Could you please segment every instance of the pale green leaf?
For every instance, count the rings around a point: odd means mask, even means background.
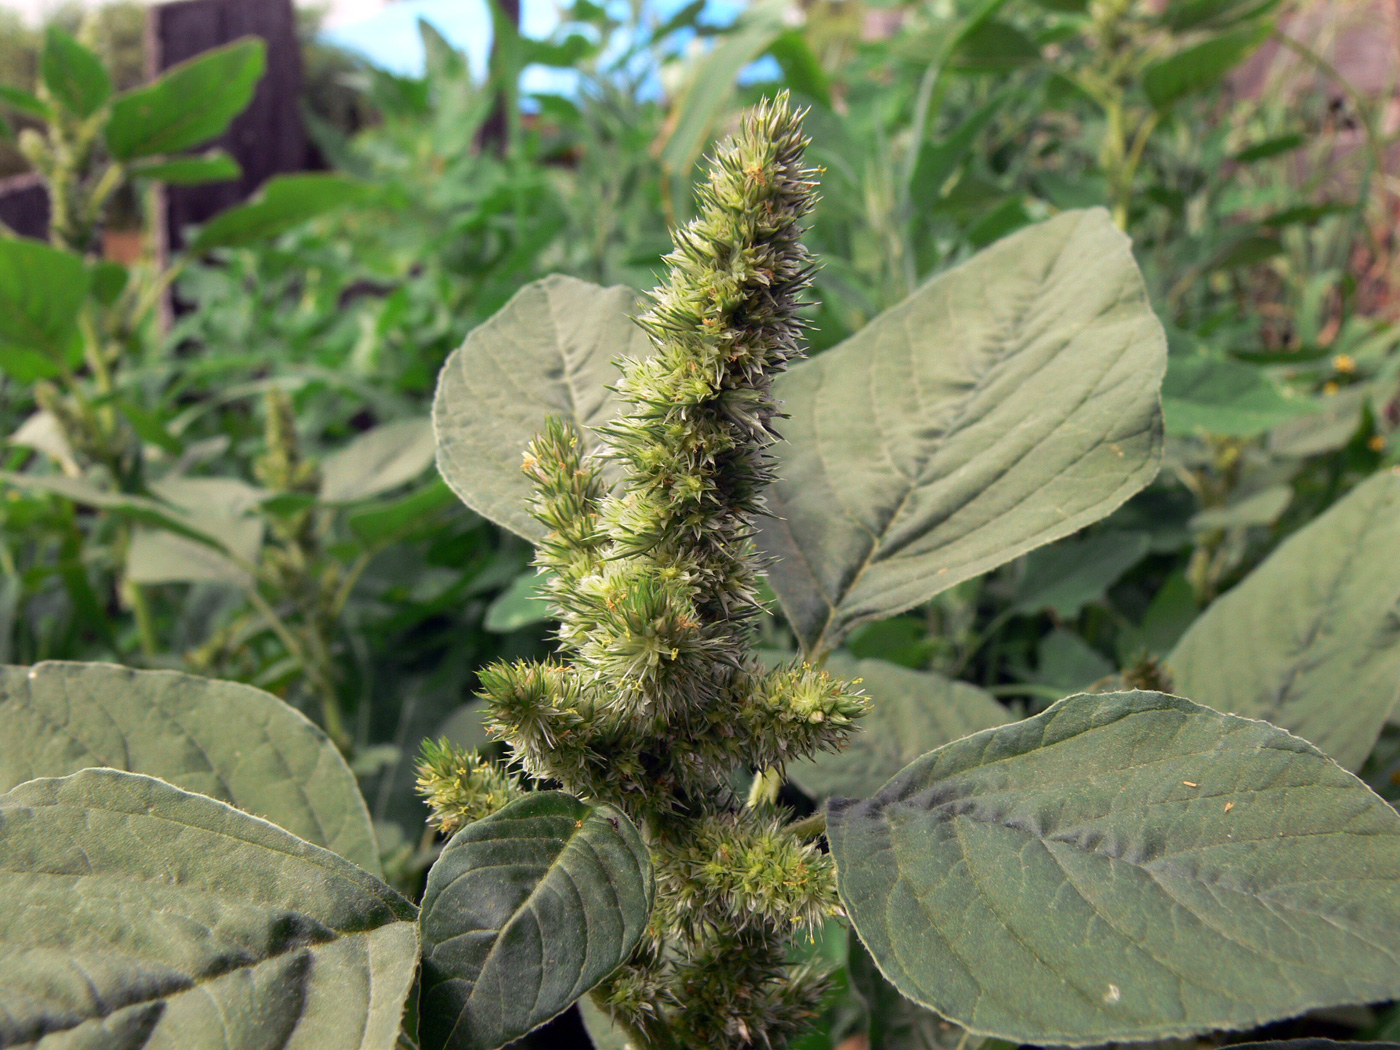
[[[470,333],[441,370],[433,411],[438,467],[445,480],[469,507],[498,524],[534,541],[545,531],[524,509],[533,488],[520,469],[525,448],[553,415],[575,424],[591,445],[587,429],[617,416],[621,404],[608,388],[618,380],[615,358],[650,356],[652,346],[643,331],[628,318],[637,307],[637,294],[622,286],[605,288],[572,278],[555,275],[525,286],[496,314]]]
[[[859,797],[868,795],[915,758],[939,746],[1008,721],[1011,713],[981,688],[928,671],[917,671],[877,659],[856,660],[841,652],[832,654],[824,668],[849,681],[859,679],[872,704],[845,751],[825,753],[788,765],[788,777],[805,792],[818,800],[832,796]]]
[[[1229,529],[1268,525],[1276,521],[1293,499],[1293,489],[1287,484],[1278,484],[1240,495],[1223,505],[1206,509],[1193,516],[1190,521],[1190,527],[1197,530]]]
[[[1163,408],[1168,434],[1187,436],[1200,432],[1239,437],[1254,437],[1279,424],[1317,411],[1322,405],[1306,398],[1285,396],[1260,368],[1236,361],[1211,359],[1203,357],[1172,357],[1162,389]]]
[[[1309,743],[1263,722],[1227,715],[1163,693],[1129,692],[1069,697],[1040,715],[950,744],[912,763],[868,801],[829,804],[828,833],[844,908],[883,973],[903,994],[978,1033],[1026,1043],[1077,1045],[1186,1036],[1218,1029],[1244,1029],[1320,1007],[1390,999],[1400,995],[1400,815]]]
[[[423,959],[420,1032],[424,1050],[493,1050],[559,1014],[625,960],[639,942],[648,921],[654,894],[651,864],[645,845],[627,817],[609,805],[591,806],[561,792],[533,792],[490,817],[467,826],[452,839],[429,874],[422,906]]]
[[[776,560],[769,579],[808,654],[831,647],[852,627],[897,613],[1043,544],[1068,535],[1113,511],[1157,473],[1162,441],[1158,391],[1166,359],[1164,334],[1149,306],[1128,242],[1102,210],[1069,213],[1019,232],[929,283],[845,343],[797,366],[778,382],[787,441],[776,446],[779,481],[768,494],[773,517],[764,521],[759,543]]]
[[[266,494],[238,479],[170,477],[150,484],[151,493],[186,514],[185,524],[219,543],[220,549],[168,530],[140,527],[134,530],[128,552],[126,569],[128,578],[136,583],[207,582],[246,587],[252,582],[247,567],[256,563],[263,539],[264,519],[254,512]]]
[[[418,959],[414,906],[373,876],[340,857],[218,801],[145,776],[108,769],[88,769],[65,778],[31,780],[0,797],[0,1024],[0,1045],[128,1050],[172,1047],[181,1050],[392,1050]]]
[[[1309,740],[1349,769],[1360,768],[1400,696],[1400,485],[1400,471],[1377,473],[1287,540],[1237,586],[1216,601],[1194,622],[1166,660],[1178,690],[1215,708],[1272,722]]]
[[[140,671],[107,664],[44,662],[31,667],[0,667],[0,722],[7,730],[0,738],[0,793],[33,778],[66,775],[86,767],[103,766],[160,777],[181,788],[209,796],[270,821],[305,840],[338,853],[374,874],[379,872],[379,856],[368,812],[349,767],[322,731],[283,701],[250,686],[168,671]]]
[[[1044,636],[1039,643],[1037,651],[1038,661],[1036,680],[1059,690],[1060,695],[1081,691],[1117,671],[1114,665],[1076,633],[1058,627]]]
[[[332,173],[301,173],[274,177],[267,182],[254,199],[218,214],[200,229],[190,246],[191,252],[203,252],[215,248],[241,247],[268,241],[316,217],[368,199],[374,191],[372,187],[343,175]]]
[[[399,420],[370,429],[349,442],[345,447],[326,457],[322,463],[320,497],[324,502],[345,503],[367,499],[391,490],[415,479],[432,465],[434,456],[433,432],[430,421],[425,418]]]
[[[494,632],[505,633],[548,620],[549,612],[546,597],[540,586],[545,582],[533,569],[522,573],[488,606],[483,622],[486,629]]]

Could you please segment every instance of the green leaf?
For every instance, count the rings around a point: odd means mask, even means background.
[[[379,873],[379,857],[369,815],[350,769],[321,730],[290,706],[257,688],[169,671],[141,671],[105,664],[46,662],[31,667],[0,667],[0,721],[8,728],[0,742],[0,793],[36,777],[62,776],[93,765],[156,776],[183,789],[215,798],[274,823],[311,843],[330,849],[372,873]]]
[[[789,30],[774,39],[768,50],[782,70],[784,80],[791,89],[830,109],[832,104],[829,80],[819,58],[803,34],[796,30]]]
[[[651,911],[654,891],[650,858],[638,832],[622,812],[607,805],[591,806],[558,791],[531,793],[492,816],[467,826],[451,840],[429,874],[422,906],[423,955],[420,1029],[423,1050],[493,1050],[556,1016],[626,960],[641,939]]]
[[[197,1050],[257,1047],[261,1050],[392,1050],[418,959],[414,907],[386,885],[345,859],[211,798],[190,793],[154,778],[108,769],[88,769],[65,778],[31,780],[0,797],[0,942],[0,1042],[7,1046],[54,1046],[133,1050],[158,1046]]]
[[[107,145],[114,158],[124,161],[194,148],[222,134],[236,116],[247,107],[265,68],[265,45],[261,39],[246,38],[203,53],[168,70],[155,82],[123,93],[115,99],[105,133]]]
[[[1044,636],[1040,641],[1037,650],[1037,666],[1035,681],[1059,690],[1060,695],[1085,690],[1115,672],[1115,666],[1077,634],[1063,628],[1057,628]]]
[[[321,468],[320,500],[329,503],[348,503],[367,499],[399,487],[416,478],[432,465],[434,456],[433,430],[430,421],[426,417],[400,420],[375,427],[359,435],[342,448],[324,459]]]
[[[661,152],[661,160],[666,171],[688,180],[712,136],[713,129],[735,89],[739,73],[768,50],[784,32],[783,5],[773,0],[763,0],[749,8],[730,30],[718,36],[714,47],[696,63],[684,87],[672,104],[673,127]]]
[[[458,508],[458,516],[465,516],[452,492],[440,478],[435,477],[421,488],[395,500],[364,505],[346,514],[346,523],[356,538],[367,545],[376,545],[433,526],[446,508]]]
[[[1070,697],[1032,718],[953,743],[912,763],[866,802],[829,803],[828,834],[844,908],[883,973],[903,994],[976,1032],[1025,1043],[1073,1045],[1182,1037],[1217,1029],[1244,1029],[1319,1007],[1384,1000],[1400,995],[1400,815],[1314,747],[1282,730],[1158,693],[1128,692]]]
[[[48,27],[40,63],[42,79],[52,98],[72,114],[84,119],[93,115],[112,95],[112,82],[99,57],[59,26],[51,23]]]
[[[1235,163],[1248,164],[1271,158],[1301,148],[1307,141],[1307,136],[1299,131],[1263,140],[1241,150],[1232,158]]]
[[[41,121],[49,121],[52,116],[52,111],[48,104],[30,93],[7,85],[0,85],[0,102],[25,115]]]
[[[868,795],[919,755],[942,745],[1010,720],[1010,712],[983,690],[969,683],[953,680],[933,672],[912,670],[879,659],[856,660],[840,652],[832,654],[824,667],[832,673],[848,680],[860,679],[872,705],[846,750],[837,753],[823,752],[812,758],[789,764],[788,777],[812,798]]]
[[[1273,524],[1281,516],[1293,498],[1293,490],[1288,484],[1278,484],[1238,495],[1226,504],[1202,510],[1190,519],[1190,527],[1195,530],[1230,529]]]
[[[208,222],[194,238],[189,250],[197,254],[216,248],[242,247],[270,240],[314,218],[368,199],[373,193],[373,187],[342,175],[327,173],[311,173],[279,176],[270,179],[253,200],[220,213]]]
[[[775,451],[779,479],[768,494],[773,516],[763,522],[759,545],[776,560],[769,579],[808,654],[831,647],[855,625],[889,616],[1105,516],[1156,476],[1162,445],[1158,390],[1166,359],[1164,334],[1150,308],[1128,242],[1102,210],[1069,213],[1019,232],[931,282],[845,343],[795,367],[776,384],[788,418]]]
[[[212,150],[201,156],[180,157],[168,160],[159,160],[133,166],[131,173],[133,177],[175,185],[196,185],[236,180],[243,174],[240,165],[230,156],[221,150]]]
[[[1268,720],[1309,740],[1349,769],[1360,768],[1400,696],[1400,534],[1400,474],[1392,470],[1376,474],[1283,543],[1243,581],[1207,608],[1181,639],[1167,661],[1178,689],[1214,707]]]
[[[58,376],[76,341],[78,315],[92,279],[81,257],[27,238],[0,236],[0,368],[22,382]]]
[[[620,404],[608,388],[617,381],[616,357],[650,357],[652,347],[644,332],[628,318],[637,305],[636,292],[621,286],[605,288],[558,274],[525,286],[496,314],[470,333],[463,345],[449,357],[440,374],[433,411],[438,467],[444,479],[467,505],[485,517],[533,541],[543,537],[543,528],[524,509],[534,489],[520,469],[525,448],[553,415],[575,424],[586,441],[589,429],[618,415]]]
[[[902,996],[881,974],[855,933],[851,930],[847,965],[851,984],[866,1006],[868,1050],[976,1050],[982,1039],[968,1036],[964,1030]]]
[[[219,583],[245,587],[252,583],[246,566],[256,563],[264,535],[264,519],[255,513],[265,494],[240,480],[229,478],[196,478],[174,477],[151,483],[151,493],[184,513],[187,526],[218,542],[218,548],[169,530],[145,527],[134,530],[128,551],[126,569],[130,581],[147,584],[200,582]]]
[[[1021,66],[1040,61],[1040,47],[1021,31],[1009,23],[996,19],[987,19],[963,37],[953,57],[953,68],[970,73],[1008,73]]]
[[[1142,84],[1149,101],[1157,110],[1166,110],[1190,94],[1207,91],[1213,87],[1232,69],[1247,58],[1271,33],[1271,25],[1263,24],[1239,29],[1217,35],[1148,66],[1142,73]]]
[[[1138,531],[1104,531],[1088,536],[1071,538],[1042,548],[1029,555],[1013,609],[1025,613],[1035,613],[1048,609],[1063,619],[1073,618],[1087,605],[1102,598],[1109,588],[1148,553],[1151,545],[1150,533]]]
[[[535,570],[531,569],[522,573],[488,606],[483,623],[487,630],[500,633],[505,633],[549,620],[549,612],[541,586],[543,582]]]
[[[1201,431],[1222,436],[1253,437],[1281,423],[1318,410],[1321,406],[1304,397],[1286,397],[1260,368],[1230,360],[1219,360],[1194,355],[1171,357],[1162,391],[1162,402],[1167,434],[1189,436]]]

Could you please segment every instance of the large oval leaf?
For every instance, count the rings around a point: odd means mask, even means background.
[[[528,794],[492,816],[467,826],[452,839],[430,872],[422,905],[423,960],[420,1031],[424,1050],[493,1050],[557,1015],[626,960],[640,940],[648,922],[654,893],[650,858],[638,832],[624,814],[608,805],[590,806],[560,791]]]
[[[113,665],[46,661],[31,668],[0,666],[0,793],[35,777],[62,776],[86,767],[103,766],[159,777],[185,789],[215,798],[270,821],[309,842],[331,849],[374,874],[381,868],[369,813],[350,769],[322,731],[284,702],[253,687],[167,671],[138,671]]]
[[[389,1050],[394,1046],[416,965],[417,941],[414,906],[370,874],[334,854],[216,800],[186,792],[154,778],[113,770],[88,769],[65,778],[32,780],[0,797],[0,1017],[0,1046],[89,1047],[107,1050],[177,1047],[183,1050]]]
[[[1363,764],[1400,695],[1400,539],[1400,473],[1383,472],[1372,477],[1282,544],[1236,587],[1212,604],[1190,627],[1167,659],[1177,690],[1215,708],[1273,722],[1311,741],[1350,770]]]
[[[1163,430],[1158,393],[1166,361],[1165,336],[1150,307],[1127,241],[1102,210],[1069,213],[1014,234],[953,271],[940,275],[841,345],[790,370],[776,386],[789,417],[777,450],[779,479],[769,495],[773,516],[763,523],[760,543],[776,561],[769,578],[809,655],[834,646],[851,627],[897,613],[967,579],[1106,516],[1157,474]]]
[[[471,509],[533,541],[542,537],[543,529],[524,509],[533,489],[521,470],[522,454],[550,416],[558,416],[583,428],[600,424],[617,415],[620,403],[608,388],[617,382],[616,358],[649,356],[652,348],[644,332],[628,318],[636,303],[636,292],[621,286],[606,288],[557,274],[523,287],[500,311],[469,334],[464,344],[449,357],[440,375],[433,410],[439,471],[457,494]]]
[[[1076,1045],[1185,1036],[1214,1029],[1243,1029],[1319,1006],[1386,1000],[1400,995],[1400,815],[1310,744],[1266,723],[1227,715],[1161,693],[1131,692],[1070,697],[1040,715],[950,744],[912,763],[867,802],[830,804],[828,830],[843,906],[882,971],[903,994],[976,1032],[1021,1042]]]
[[[1010,720],[1010,712],[989,694],[970,683],[953,680],[933,672],[920,672],[878,659],[855,660],[844,653],[834,653],[825,664],[826,669],[850,682],[859,679],[872,704],[847,748],[840,752],[822,752],[812,758],[788,765],[788,777],[804,791],[818,800],[832,796],[861,797],[872,793],[915,758],[942,745]]]

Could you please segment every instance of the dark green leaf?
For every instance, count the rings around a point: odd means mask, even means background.
[[[1294,150],[1304,145],[1307,140],[1303,133],[1294,132],[1261,141],[1239,151],[1233,158],[1236,163],[1247,164],[1271,158]]]
[[[452,839],[430,872],[422,906],[423,955],[420,1033],[424,1050],[493,1050],[556,1016],[623,962],[637,945],[647,925],[654,893],[650,858],[638,832],[624,814],[609,806],[590,806],[558,791],[531,793],[492,816],[467,826]]]
[[[417,962],[415,908],[370,873],[257,817],[150,777],[108,769],[86,769],[67,778],[30,780],[0,797],[0,936],[0,1042],[7,1046],[56,1046],[127,1050],[169,1046],[189,1050],[348,1050],[393,1050]]]
[[[107,664],[48,662],[29,667],[0,668],[0,720],[7,728],[0,740],[0,793],[35,777],[62,776],[86,767],[103,766],[159,777],[181,788],[215,798],[274,823],[309,842],[330,849],[371,872],[379,873],[379,856],[368,813],[352,773],[326,736],[300,713],[273,696],[248,686],[166,671],[139,671]]]
[[[1251,54],[1270,34],[1270,26],[1262,25],[1248,27],[1217,35],[1148,66],[1142,73],[1143,88],[1151,104],[1159,110],[1168,109],[1187,95],[1207,91],[1216,85],[1228,72]]]
[[[371,504],[351,511],[346,520],[351,532],[362,542],[373,545],[431,526],[444,509],[460,505],[452,492],[440,478],[435,478],[423,487],[396,500]]]
[[[1009,22],[988,18],[963,36],[953,56],[953,68],[970,73],[1006,73],[1021,66],[1037,62],[1040,58],[1040,50],[1036,43]]]
[[[869,1050],[976,1050],[982,1039],[968,1036],[964,1030],[904,997],[883,977],[855,933],[851,930],[847,965],[851,984],[865,1004]]]
[[[1237,586],[1206,609],[1167,659],[1178,689],[1214,707],[1268,720],[1309,740],[1349,769],[1360,768],[1400,696],[1400,537],[1400,473],[1381,471],[1289,538]]]
[[[190,251],[198,253],[215,248],[241,247],[269,240],[316,217],[365,200],[372,194],[372,187],[341,175],[326,173],[313,173],[279,176],[269,180],[254,200],[219,213],[201,229],[190,245]]]
[[[497,314],[470,333],[462,346],[449,357],[440,374],[433,411],[438,467],[445,480],[471,509],[533,541],[543,537],[543,528],[525,510],[533,489],[520,467],[525,448],[553,415],[575,424],[586,441],[591,428],[616,416],[621,404],[608,388],[617,381],[616,357],[649,357],[652,347],[644,332],[628,318],[637,305],[636,292],[620,286],[605,288],[565,276],[552,276],[523,287]]]
[[[0,236],[0,364],[23,382],[26,378],[8,367],[19,362],[38,372],[28,378],[59,375],[77,340],[78,315],[92,278],[81,257],[26,238]]]
[[[813,758],[789,764],[788,777],[812,798],[863,796],[872,792],[919,755],[942,745],[1011,720],[1009,711],[978,687],[931,672],[911,670],[879,659],[856,660],[840,652],[832,654],[824,667],[832,673],[852,681],[859,679],[872,704],[846,750],[837,753],[823,752]]]
[[[1101,598],[1112,585],[1148,553],[1151,537],[1147,532],[1104,531],[1089,536],[1072,538],[1042,548],[1029,555],[1014,606],[1017,611],[1032,614],[1049,608],[1063,619],[1073,618],[1086,605]]]
[[[1156,474],[1162,445],[1157,389],[1165,362],[1165,338],[1149,306],[1126,239],[1100,210],[1066,214],[1018,233],[933,281],[841,345],[793,368],[776,386],[789,418],[777,451],[779,479],[768,494],[773,516],[763,521],[760,545],[775,560],[769,580],[808,653],[832,647],[855,625],[893,615],[1043,544],[1059,539],[1111,512]]]
[[[115,261],[103,260],[90,265],[92,276],[92,292],[96,299],[105,306],[112,306],[126,288],[129,278],[129,274],[125,266]]]
[[[830,108],[831,98],[829,81],[819,59],[806,39],[800,32],[794,30],[780,34],[771,44],[768,51],[778,63],[782,71],[784,80],[790,88],[825,107]]]
[[[242,175],[241,167],[232,157],[220,150],[213,150],[201,156],[182,157],[134,165],[131,173],[133,177],[175,185],[195,185],[236,180]]]
[[[1077,634],[1063,628],[1056,628],[1041,639],[1037,649],[1036,681],[1057,690],[1060,695],[1083,691],[1114,673],[1116,669],[1112,663]]]
[[[1383,1001],[1400,995],[1400,815],[1314,747],[1282,730],[1158,693],[1129,692],[1069,697],[1038,716],[950,744],[912,763],[867,802],[829,803],[828,834],[846,912],[883,973],[903,994],[974,1031],[1018,1042],[1073,1045],[1182,1037],[1218,1029],[1245,1029],[1321,1006]]]
[[[549,620],[549,613],[544,594],[541,588],[542,580],[532,568],[519,575],[512,584],[495,599],[487,609],[483,624],[489,631],[505,633]]]
[[[173,67],[152,84],[124,92],[115,99],[105,133],[107,145],[113,156],[123,161],[189,149],[221,135],[250,102],[265,65],[265,45],[261,39],[246,38],[206,52]]]
[[[1175,32],[1182,33],[1205,27],[1221,27],[1263,15],[1279,5],[1280,0],[1174,0],[1163,8],[1163,19],[1168,27]]]
[[[1212,261],[1213,269],[1226,270],[1247,267],[1257,265],[1283,253],[1285,249],[1281,241],[1276,237],[1261,235],[1252,235],[1241,238],[1228,246]]]
[[[1010,91],[1002,91],[995,95],[944,136],[921,145],[910,188],[912,197],[930,200],[940,197],[945,185],[967,156],[981,131],[988,126],[1010,96]]]
[[[40,63],[42,79],[52,98],[72,114],[84,119],[93,115],[112,95],[112,82],[99,57],[56,24],[49,24]]]

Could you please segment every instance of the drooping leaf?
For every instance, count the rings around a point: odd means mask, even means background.
[[[615,417],[620,404],[608,387],[617,381],[616,358],[650,356],[648,337],[627,317],[636,305],[635,292],[620,286],[605,288],[569,277],[552,276],[525,286],[495,315],[470,333],[463,345],[450,356],[440,375],[433,412],[438,467],[445,480],[471,509],[532,541],[543,537],[543,529],[524,509],[533,488],[520,470],[524,451],[552,414],[574,423],[586,442],[590,436],[586,429]]]
[[[88,769],[65,778],[30,780],[0,797],[0,939],[0,1044],[7,1046],[57,1045],[123,1050],[170,1045],[192,1050],[256,1047],[262,1050],[392,1050],[416,967],[417,939],[414,907],[378,879],[340,857],[223,803],[146,776],[107,769]]]
[[[242,170],[238,162],[222,150],[213,150],[201,156],[178,157],[133,166],[132,173],[133,177],[162,182],[173,185],[196,185],[235,180],[241,176]]]
[[[1161,390],[1167,433],[1186,436],[1199,432],[1238,437],[1253,437],[1278,424],[1318,410],[1321,406],[1304,397],[1287,397],[1259,368],[1235,361],[1193,356],[1172,358]]]
[[[1230,70],[1243,61],[1268,37],[1272,26],[1265,24],[1252,26],[1218,34],[1148,66],[1142,73],[1142,86],[1151,104],[1159,110],[1166,110],[1190,94],[1204,92],[1215,86]]]
[[[187,526],[219,542],[219,549],[166,529],[144,527],[134,530],[127,554],[126,574],[135,583],[208,582],[248,587],[251,579],[248,567],[256,563],[263,542],[264,519],[255,512],[265,493],[235,478],[171,477],[151,483],[152,494],[184,513]]]
[[[269,180],[253,200],[220,213],[203,226],[190,245],[191,252],[202,252],[217,248],[241,247],[274,238],[316,217],[368,199],[373,193],[373,187],[342,175],[331,173],[306,173],[279,176]]]
[[[112,82],[99,57],[57,24],[49,24],[40,63],[42,79],[52,98],[73,114],[84,119],[94,114],[111,96]]]
[[[1165,338],[1150,308],[1127,242],[1103,210],[1066,214],[1017,233],[930,283],[838,347],[793,368],[777,385],[785,409],[784,442],[776,446],[779,481],[769,492],[773,516],[763,522],[759,545],[776,560],[769,579],[808,653],[830,647],[859,623],[890,616],[1043,544],[1065,536],[1111,512],[1156,475],[1162,442],[1158,392],[1165,361]]]
[[[976,1032],[1022,1042],[1071,1045],[1168,1038],[1219,1029],[1243,1029],[1318,1007],[1390,999],[1400,990],[1400,815],[1310,744],[1266,723],[1239,718],[1158,693],[1130,692],[1069,697],[1040,715],[950,744],[914,762],[867,801],[829,804],[828,833],[844,908],[883,973],[903,994]]]
[[[432,465],[435,454],[431,422],[424,418],[399,420],[376,427],[363,433],[323,461],[320,498],[327,503],[345,503],[366,499],[398,487],[416,478]]]
[[[1147,532],[1119,531],[1103,531],[1087,537],[1075,537],[1038,549],[1029,556],[1014,606],[1019,611],[1032,614],[1048,608],[1065,620],[1077,615],[1084,606],[1102,597],[1111,586],[1148,553],[1152,537]]]
[[[422,906],[423,957],[420,1032],[424,1050],[493,1050],[559,1014],[627,958],[644,933],[653,901],[652,865],[641,837],[625,815],[608,805],[590,806],[562,792],[535,792],[457,833],[430,872]]]
[[[1272,722],[1307,739],[1349,769],[1358,769],[1400,697],[1400,528],[1400,473],[1382,470],[1285,541],[1243,581],[1207,608],[1181,639],[1166,661],[1179,691],[1213,707]]]
[[[860,722],[860,729],[843,752],[824,753],[788,766],[788,777],[812,798],[867,796],[916,757],[942,745],[1010,720],[1010,712],[981,688],[931,672],[913,670],[877,659],[856,660],[840,652],[832,654],[824,667],[832,673],[848,680],[861,679],[872,706]]]
[[[78,315],[92,278],[81,257],[31,239],[0,235],[0,369],[22,382],[58,376],[76,344]]]
[[[379,873],[379,855],[366,807],[351,771],[323,732],[283,701],[250,686],[167,671],[141,671],[105,664],[46,662],[29,667],[0,667],[0,723],[8,727],[0,739],[0,793],[33,778],[63,776],[89,766],[104,766],[158,777],[186,790],[210,796],[272,822],[312,844],[330,849],[372,873]]]
[[[222,134],[236,116],[248,106],[265,66],[265,43],[260,39],[246,38],[206,52],[171,68],[153,83],[123,93],[115,98],[105,133],[107,145],[113,156],[123,161],[179,151],[198,146]]]

